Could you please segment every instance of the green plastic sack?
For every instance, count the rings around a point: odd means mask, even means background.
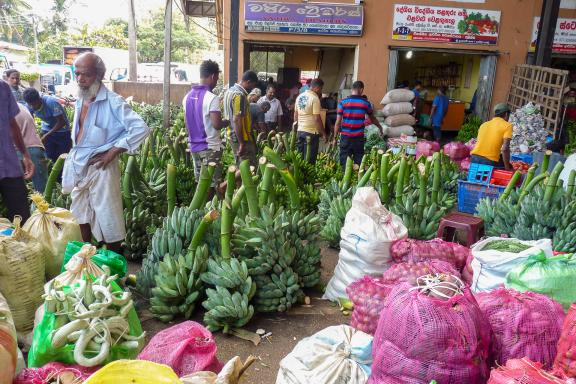
[[[505,286],[521,292],[530,291],[545,295],[560,303],[566,312],[572,303],[576,301],[576,254],[566,254],[553,257],[547,258],[543,251],[539,253],[531,256],[526,261],[509,272],[506,276],[506,281]]]
[[[127,272],[128,263],[124,256],[118,254],[112,251],[104,249],[98,249],[98,250],[91,260],[100,267],[103,265],[107,265],[110,269],[112,275],[118,275],[119,278],[123,278]],[[65,272],[65,266],[72,256],[74,256],[82,247],[85,243],[76,241],[72,241],[67,244],[65,251],[61,272]]]
[[[50,335],[55,329],[56,314],[46,310],[46,306],[44,303],[44,314],[42,320],[34,329],[32,344],[28,356],[28,367],[31,368],[41,367],[47,363],[55,361],[67,364],[77,364],[74,359],[74,344],[67,344],[59,348],[52,348]],[[110,352],[105,362],[105,364],[115,360],[126,359],[135,359],[140,351],[136,349],[127,348],[118,345],[110,347]],[[128,323],[130,327],[129,334],[135,336],[141,335],[143,331],[137,314],[135,308],[132,308],[128,314]],[[114,292],[123,290],[114,282],[112,282],[112,288]],[[96,355],[86,351],[85,355],[90,358]],[[65,291],[70,288],[66,286],[62,288]],[[90,276],[91,280],[96,280],[94,277]]]

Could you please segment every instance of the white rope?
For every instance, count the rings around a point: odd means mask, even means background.
[[[415,287],[410,288],[410,291],[417,290],[428,295],[433,294],[439,297],[449,299],[456,295],[463,294],[464,283],[457,277],[449,274],[440,274],[435,274],[425,275],[417,278]],[[450,295],[446,294],[446,290],[453,294]]]

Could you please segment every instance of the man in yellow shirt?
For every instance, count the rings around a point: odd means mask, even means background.
[[[506,103],[498,103],[494,109],[495,117],[491,120],[485,123],[480,126],[477,141],[475,148],[471,152],[471,162],[474,163],[492,165],[496,167],[503,167],[507,170],[511,170],[510,157],[510,143],[513,132],[513,128],[512,124],[508,122],[510,115],[510,109]]]
[[[319,95],[321,95],[324,82],[318,78],[312,81],[309,89],[299,95],[296,100],[295,107],[294,120],[298,122],[297,138],[297,147],[303,158],[306,158],[307,148],[307,137],[311,138],[310,146],[311,145],[309,162],[313,164],[316,162],[319,146],[320,137],[326,138],[325,128],[320,115],[321,109],[321,105]]]

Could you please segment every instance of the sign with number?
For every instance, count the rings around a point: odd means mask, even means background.
[[[560,53],[576,53],[576,19],[558,18],[553,44],[553,52]],[[534,52],[535,50],[538,32],[540,24],[540,18],[535,16],[534,20],[532,37],[530,51]]]

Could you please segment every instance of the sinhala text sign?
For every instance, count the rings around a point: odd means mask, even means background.
[[[290,33],[307,34],[358,36],[362,35],[363,19],[363,9],[362,5],[319,3],[312,4],[302,3],[286,3],[282,2],[246,0],[244,12],[245,19],[244,23],[246,32]]]
[[[470,9],[460,8],[427,6],[423,5],[396,4],[394,9],[393,32],[393,39],[398,40],[429,41],[447,43],[493,45],[497,43],[501,12],[499,11]]]
[[[560,53],[568,53],[572,54],[576,53],[576,19],[558,18],[553,43],[553,52]],[[540,21],[540,17],[535,17],[533,26],[533,30],[530,51],[534,52],[535,50]]]

